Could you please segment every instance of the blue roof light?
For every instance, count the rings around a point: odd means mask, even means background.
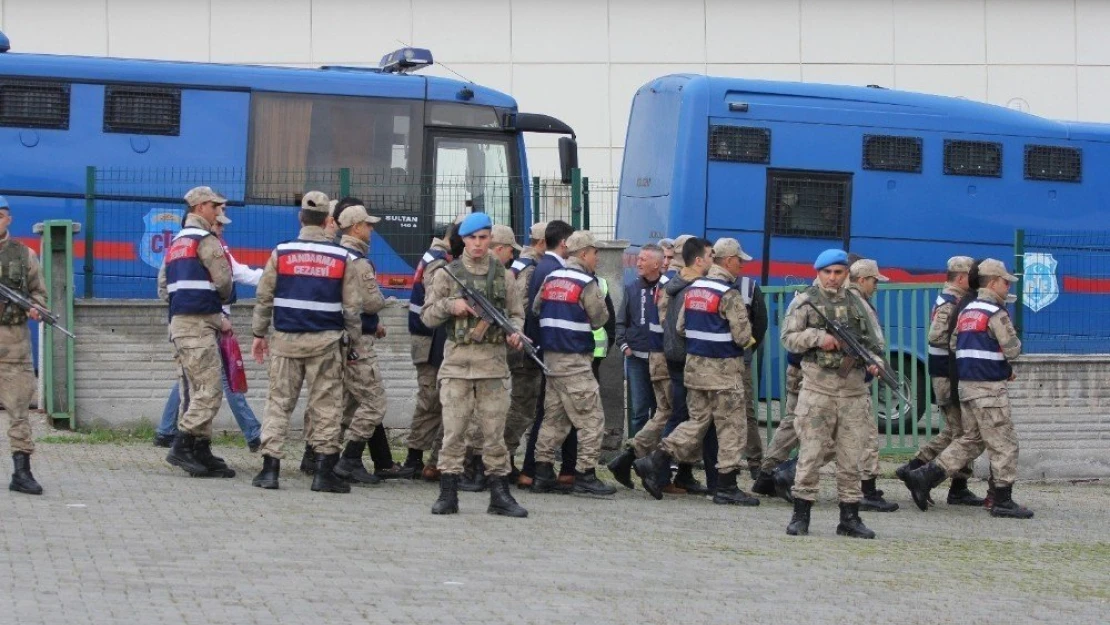
[[[379,66],[383,73],[409,73],[433,64],[432,54],[429,49],[405,47],[392,52],[382,57]]]

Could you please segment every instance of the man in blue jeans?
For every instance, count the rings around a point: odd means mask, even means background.
[[[616,342],[625,357],[625,372],[630,389],[631,419],[628,437],[633,437],[647,422],[656,408],[656,400],[649,368],[649,358],[652,353],[661,354],[663,347],[663,335],[655,299],[655,292],[661,275],[663,251],[658,245],[646,244],[641,249],[637,257],[636,266],[638,277],[624,287],[624,297],[616,316]]]
[[[251,452],[256,452],[260,446],[261,426],[243,393],[232,393],[229,387],[226,368],[221,371],[224,395]],[[170,447],[177,430],[177,421],[180,407],[188,405],[189,397],[182,404],[179,385],[175,384],[171,390],[153,441],[156,447]],[[251,286],[257,285],[262,273],[262,269],[255,269],[238,263],[231,254],[222,238],[224,228],[232,222],[221,211],[213,227],[213,233],[221,240],[230,263],[234,282]],[[236,299],[233,292],[232,301],[223,306],[222,331],[231,332],[230,313],[230,305]]]

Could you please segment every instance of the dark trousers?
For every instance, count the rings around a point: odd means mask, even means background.
[[[393,467],[394,462],[385,429],[380,423],[374,431],[367,444],[372,461],[376,470],[387,470]]]
[[[528,436],[524,461],[521,467],[521,473],[534,478],[535,474],[535,449],[539,432],[543,422],[546,380],[542,381],[538,398],[535,420]],[[563,442],[561,449],[562,462],[559,475],[574,475],[576,471],[576,463],[578,446],[577,435],[577,428],[573,428]]]
[[[672,414],[664,430],[664,436],[668,435],[681,423],[689,419],[686,401],[687,397],[687,390],[684,384],[684,363],[667,360],[667,365],[672,387]],[[718,447],[718,442],[715,426],[711,424],[703,441],[703,462],[705,469],[707,487],[713,489],[717,487],[718,473],[716,467]]]

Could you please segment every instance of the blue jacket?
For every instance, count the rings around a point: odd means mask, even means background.
[[[663,352],[663,329],[660,324],[655,292],[661,287],[659,282],[648,282],[643,277],[638,277],[624,286],[624,297],[616,315],[615,336],[616,343],[622,353],[626,347],[631,349],[635,357],[646,358],[650,352]]]

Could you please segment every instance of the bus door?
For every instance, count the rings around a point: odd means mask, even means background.
[[[767,169],[766,197],[762,260],[760,270],[762,284],[811,283],[814,276],[812,262],[824,249],[837,248],[848,249],[850,238],[852,183],[852,173],[786,169]]]
[[[514,217],[520,209],[523,196],[514,136],[506,133],[480,133],[452,130],[431,129],[426,139],[427,171],[432,172],[426,179],[423,194],[426,213],[430,218],[433,232],[442,232],[458,215],[473,212],[487,212],[495,224],[510,225],[518,235],[521,231]]]

